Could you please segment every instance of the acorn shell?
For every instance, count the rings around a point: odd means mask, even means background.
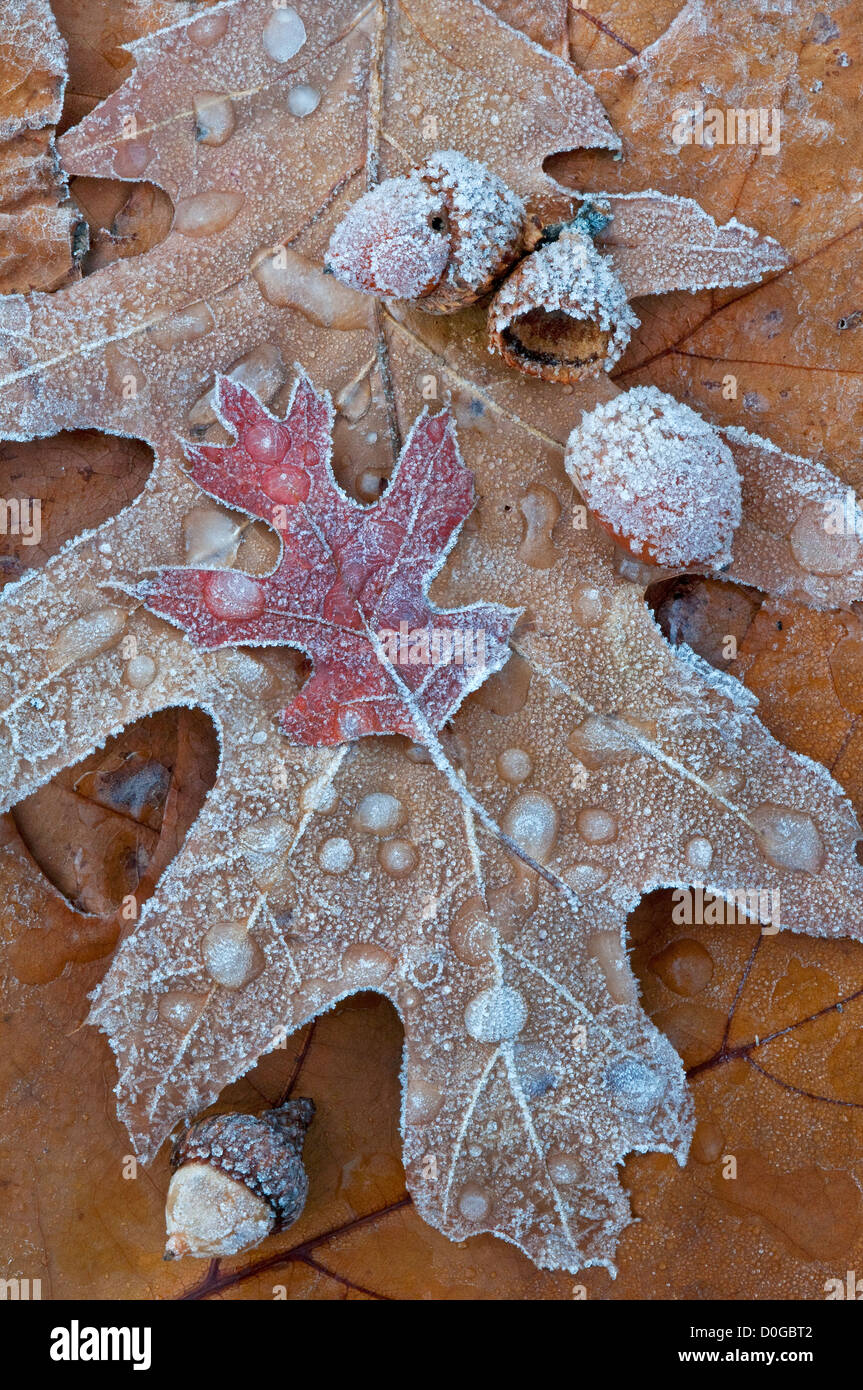
[[[675,569],[694,567],[719,570],[731,563],[733,538],[742,516],[741,481],[732,452],[718,430],[695,411],[653,386],[633,388],[588,412],[569,436],[564,464],[595,518],[631,556],[645,563]]]
[[[292,1100],[260,1116],[230,1113],[213,1116],[193,1124],[176,1142],[172,1154],[171,1165],[175,1175],[191,1165],[203,1165],[242,1185],[263,1204],[261,1211],[269,1214],[269,1223],[257,1222],[255,1243],[265,1235],[277,1232],[292,1224],[302,1212],[307,1195],[308,1181],[302,1162],[303,1142],[315,1109],[311,1099]],[[203,1244],[196,1231],[180,1232],[173,1230],[167,1254],[198,1253],[194,1246]]]
[[[484,165],[454,151],[440,151],[406,175],[387,180],[360,197],[333,232],[327,255],[327,269],[350,287],[388,299],[415,301],[426,313],[451,314],[475,302],[492,288],[527,249],[528,220],[523,201]]]
[[[590,237],[572,224],[556,231],[556,235],[525,257],[498,291],[489,308],[489,347],[510,365],[527,374],[558,383],[570,383],[611,368],[621,356],[639,322],[629,306],[623,286],[615,275],[610,262],[597,251]]]

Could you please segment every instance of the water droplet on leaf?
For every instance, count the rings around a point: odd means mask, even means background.
[[[806,813],[787,807],[766,803],[755,808],[750,815],[759,847],[770,863],[776,868],[817,873],[824,863],[825,853],[822,838],[812,817]]]
[[[507,985],[496,985],[480,993],[469,1002],[465,1010],[465,1021],[468,1033],[477,1040],[483,1042],[495,1042],[509,1039],[518,1035],[526,1023],[528,1011],[524,998],[518,991]]]
[[[262,973],[267,962],[260,947],[242,923],[234,921],[220,921],[211,926],[203,940],[201,949],[204,966],[211,978],[226,989],[237,990],[250,983]]]
[[[344,837],[330,837],[321,846],[318,853],[318,861],[322,869],[327,873],[336,875],[345,873],[353,865],[355,857],[353,848],[349,840]]]
[[[545,864],[552,853],[557,838],[559,819],[557,810],[550,798],[541,792],[527,792],[519,796],[508,809],[503,820],[502,828],[530,858],[541,864]]]
[[[269,19],[264,29],[263,42],[266,53],[277,62],[283,63],[288,61],[297,54],[306,42],[307,35],[303,20],[293,7],[278,8]]]

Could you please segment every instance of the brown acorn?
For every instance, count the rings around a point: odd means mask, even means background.
[[[742,484],[732,452],[719,430],[692,409],[654,386],[640,385],[587,412],[569,437],[564,465],[595,518],[623,549],[642,563],[678,570],[693,567],[720,570],[731,564],[734,538],[742,517]]]
[[[500,354],[508,364],[525,373],[554,382],[569,383],[611,368],[627,347],[632,330],[639,322],[627,303],[626,294],[609,261],[596,250],[590,235],[576,222],[546,231],[539,247],[524,258],[495,295],[489,310],[489,349]]]
[[[484,165],[455,151],[440,151],[404,176],[388,179],[366,193],[351,208],[331,236],[325,269],[353,288],[386,299],[414,300],[426,312],[451,315],[485,295],[527,249],[531,226],[521,199]]]
[[[258,1117],[242,1114],[219,1114],[193,1124],[175,1143],[171,1161],[173,1171],[166,1202],[167,1241],[164,1258],[229,1256],[257,1245],[266,1237],[290,1226],[302,1213],[309,1185],[302,1161],[303,1140],[316,1108],[310,1099],[303,1098],[286,1103]]]

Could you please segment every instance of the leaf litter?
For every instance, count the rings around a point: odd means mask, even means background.
[[[530,526],[526,543],[525,538],[520,540],[511,528],[497,526],[492,521],[480,528],[478,536],[468,537],[461,556],[457,547],[441,585],[440,603],[474,601],[478,581],[482,595],[492,597],[495,588],[500,597],[515,607],[523,598],[533,601],[524,605],[539,613],[542,622],[533,631],[529,631],[519,644],[519,652],[521,653],[520,664],[513,657],[508,666],[513,668],[507,681],[505,668],[499,677],[499,689],[485,697],[490,709],[483,708],[481,690],[474,699],[477,701],[475,708],[464,710],[462,741],[475,754],[473,761],[483,764],[478,770],[482,785],[490,787],[490,800],[499,802],[505,814],[500,818],[506,825],[509,812],[509,823],[515,837],[520,834],[530,841],[537,863],[554,875],[563,856],[572,847],[580,858],[586,845],[594,859],[600,860],[591,867],[601,872],[603,854],[602,846],[614,842],[608,839],[609,819],[616,820],[614,812],[606,805],[588,805],[584,795],[564,795],[558,805],[548,796],[548,790],[558,785],[556,750],[535,748],[535,739],[529,737],[530,731],[541,726],[558,727],[562,711],[570,710],[574,701],[581,715],[586,707],[589,719],[595,717],[613,725],[613,736],[607,736],[607,745],[610,744],[615,755],[620,755],[620,709],[638,710],[636,730],[624,729],[622,741],[627,748],[636,748],[637,756],[645,755],[662,766],[660,758],[657,757],[657,749],[669,760],[669,752],[662,749],[661,727],[664,724],[674,725],[668,732],[667,749],[682,745],[692,765],[681,770],[702,779],[719,748],[730,764],[743,746],[750,752],[750,741],[763,750],[762,763],[770,762],[771,773],[765,768],[750,773],[753,783],[748,792],[750,805],[757,784],[763,782],[787,790],[795,784],[801,789],[804,786],[807,815],[810,810],[817,810],[824,829],[831,822],[831,842],[827,851],[837,862],[847,857],[848,846],[852,843],[854,827],[840,813],[839,820],[833,825],[837,813],[837,800],[829,781],[815,775],[814,769],[807,769],[790,755],[784,754],[761,733],[751,714],[739,701],[729,702],[729,688],[706,674],[696,663],[687,668],[678,668],[661,643],[640,617],[641,607],[636,603],[637,589],[625,576],[616,575],[610,549],[592,532],[573,540],[566,534],[565,523],[562,538],[551,543],[562,552],[554,573],[533,566],[530,559],[545,558],[547,548],[530,542]],[[560,978],[555,978],[555,969],[559,965],[556,959],[546,973],[552,977],[548,986],[548,998],[543,997],[543,987],[539,991],[548,1018],[542,1019],[533,1033],[533,995],[525,1018],[515,997],[525,976],[536,981],[536,967],[530,964],[531,956],[548,961],[555,950],[538,942],[546,942],[551,933],[544,925],[550,903],[545,902],[552,885],[547,876],[537,873],[534,881],[519,869],[524,860],[507,863],[493,843],[487,846],[478,831],[475,839],[492,868],[491,882],[494,882],[494,869],[503,877],[503,886],[508,892],[500,897],[501,924],[495,923],[500,960],[514,960],[521,955],[528,963],[515,965],[515,984],[504,983],[498,976],[506,972],[502,968],[488,975],[495,983],[491,984],[492,998],[465,1015],[465,1024],[452,1030],[439,1028],[436,1038],[443,1044],[464,1039],[464,1025],[479,1048],[472,1047],[474,1053],[479,1053],[484,1065],[479,1068],[479,1080],[485,1079],[485,1088],[476,1102],[468,1122],[476,1123],[478,1140],[472,1147],[480,1149],[480,1155],[468,1155],[477,1166],[473,1170],[486,1180],[486,1189],[474,1179],[468,1161],[459,1175],[452,1174],[452,1182],[458,1181],[459,1217],[452,1223],[445,1199],[443,1225],[459,1234],[483,1228],[483,1222],[489,1221],[489,1210],[483,1207],[483,1201],[491,1198],[496,1223],[490,1227],[517,1239],[543,1261],[578,1263],[586,1255],[605,1264],[609,1250],[609,1236],[621,1220],[620,1205],[612,1190],[609,1194],[607,1179],[591,1190],[589,1180],[579,1180],[583,1185],[576,1185],[582,1221],[593,1199],[596,1215],[593,1217],[593,1227],[583,1237],[586,1249],[580,1250],[577,1257],[573,1254],[574,1246],[567,1247],[568,1236],[555,1226],[564,1226],[569,1215],[568,1200],[572,1199],[562,1176],[558,1178],[557,1193],[567,1191],[567,1198],[562,1198],[563,1211],[554,1205],[547,1215],[542,1202],[549,1202],[541,1180],[531,1179],[529,1163],[517,1176],[529,1191],[539,1188],[535,1225],[519,1229],[504,1225],[503,1206],[498,1207],[500,1189],[506,1192],[513,1179],[513,1174],[500,1167],[500,1154],[506,1154],[507,1144],[503,1142],[496,1161],[493,1152],[500,1141],[491,1137],[498,1134],[498,1129],[488,1127],[503,1124],[505,1138],[522,1130],[529,1136],[531,1123],[535,1132],[541,1135],[541,1144],[553,1139],[556,1118],[549,1103],[542,1103],[562,1085],[582,1100],[581,1087],[573,1087],[569,1075],[557,1078],[555,1054],[567,1011],[555,1018],[555,1010],[561,1008],[555,1001],[565,997],[560,992]],[[554,485],[560,490],[560,457],[552,451],[552,458],[538,469],[531,467],[530,473],[517,467],[518,460],[514,459],[511,439],[506,437],[503,425],[515,428],[518,445],[534,452],[542,428],[531,420],[531,414],[544,404],[544,429],[550,432],[556,425],[552,403],[558,406],[558,419],[564,414],[570,425],[575,414],[571,396],[569,399],[564,398],[565,411],[552,395],[531,392],[532,399],[522,401],[523,390],[503,373],[494,374],[476,351],[471,352],[470,322],[458,328],[467,335],[462,361],[453,352],[453,339],[444,345],[451,350],[449,360],[444,364],[451,383],[472,383],[476,377],[479,400],[490,403],[491,409],[487,405],[482,414],[490,414],[493,417],[492,423],[484,420],[478,439],[472,441],[470,465],[479,483],[480,496],[492,495],[491,479],[494,479],[496,494],[518,496],[528,476],[543,491],[523,514],[538,516],[540,532],[553,529],[542,519],[550,514],[546,494],[556,497]],[[565,978],[564,993],[571,993],[578,1003],[575,987],[570,991],[567,986],[570,976],[583,988],[586,983],[591,1002],[605,1000],[597,1005],[597,1019],[613,1016],[612,1049],[619,1048],[629,1029],[636,1027],[634,1053],[643,1052],[656,1058],[659,1049],[659,1055],[662,1054],[662,1039],[632,1015],[639,1013],[632,999],[616,1000],[609,1009],[608,996],[614,999],[614,987],[625,997],[628,971],[624,961],[614,959],[614,942],[616,937],[619,957],[622,927],[622,915],[635,898],[655,881],[663,856],[665,857],[667,867],[662,866],[670,876],[665,881],[686,881],[687,870],[681,864],[680,846],[662,844],[653,864],[642,865],[638,856],[628,865],[624,856],[624,871],[615,887],[600,895],[596,917],[602,929],[588,932],[594,951],[586,960],[569,959],[559,966]],[[61,748],[61,736],[68,733],[64,728],[55,748],[50,748],[52,724],[63,724],[60,703],[106,686],[110,688],[112,679],[116,681],[116,666],[108,660],[94,677],[80,668],[94,659],[97,665],[111,651],[110,642],[115,635],[119,617],[102,609],[97,610],[99,617],[84,628],[73,629],[71,636],[63,624],[59,642],[56,633],[48,634],[52,640],[35,653],[34,667],[45,661],[47,644],[49,673],[47,683],[44,674],[37,678],[39,701],[49,694],[59,668],[62,677],[62,691],[57,695],[57,709],[49,709],[48,718],[41,722],[34,742],[22,746],[20,729],[16,751],[22,754],[22,767],[32,783],[43,782],[55,769],[75,756],[75,748],[84,748],[94,735],[80,720],[77,726],[73,717],[70,731],[71,741]],[[603,1135],[602,1154],[591,1154],[607,1164],[612,1154],[643,1146],[645,1148],[663,1147],[655,1142],[657,1129],[663,1130],[662,1119],[678,1136],[685,1133],[686,1123],[683,1111],[677,1116],[669,1113],[667,1093],[660,1099],[651,1080],[649,1065],[646,1074],[639,1067],[644,1068],[643,1057],[624,1055],[619,1061],[610,1060],[612,1054],[603,1055],[603,1048],[608,1044],[604,1038],[597,1047],[597,1039],[593,1038],[589,1047],[588,1066],[606,1062],[604,1084],[617,1098],[623,1110],[634,1109],[639,1119],[627,1114],[625,1124],[618,1116],[603,1114],[595,1129]],[[218,816],[208,815],[218,805],[218,790],[204,814],[203,826],[200,822],[186,850],[195,849],[193,855],[184,851],[163,882],[163,895],[169,914],[181,906],[184,898],[183,887],[179,886],[184,877],[189,879],[205,855],[220,879],[218,885],[214,884],[210,904],[219,912],[231,900],[231,907],[242,899],[242,892],[235,896],[233,857],[226,851],[227,809],[218,808]],[[361,744],[347,761],[345,791],[340,798],[346,802],[346,812],[341,823],[335,821],[334,828],[344,828],[349,832],[342,837],[349,843],[356,827],[373,836],[381,826],[390,825],[389,821],[381,819],[382,808],[399,815],[388,804],[378,801],[365,814],[366,821],[372,821],[371,832],[360,814],[364,791],[376,779],[396,784],[397,791],[408,776],[412,780],[426,775],[418,770],[429,767],[421,762],[410,761],[408,769],[401,769],[400,761],[406,757],[400,749],[392,749],[392,758],[369,764],[368,759],[373,755]],[[497,772],[491,772],[490,753],[495,752],[495,720],[501,720],[501,713],[493,714],[495,703],[499,711],[518,703],[520,682],[512,676],[512,672],[520,673],[521,684],[524,685],[523,672],[529,675],[529,686],[521,708],[502,715],[508,721],[508,733],[521,734],[521,743],[527,744],[534,756],[527,753],[533,774],[531,781],[539,790],[520,793],[508,807],[511,798],[502,786],[498,791],[493,782]],[[206,699],[212,701],[214,711],[222,684],[216,679],[209,662],[190,652],[177,650],[176,641],[160,631],[158,654],[166,663],[170,678],[148,698],[163,699],[170,693],[187,690],[189,703],[197,703],[201,699],[202,682],[206,688]],[[424,338],[434,336],[414,317],[403,315],[399,320],[394,318],[387,331],[392,336],[389,353],[394,382],[400,382],[399,368],[407,378],[411,366],[416,371],[416,355],[442,372],[440,353],[429,353]],[[566,643],[556,645],[551,654],[542,629],[556,631],[550,615],[565,602],[568,613],[574,603],[578,624],[584,624],[595,640],[594,657],[606,677],[611,672],[614,689],[603,693],[597,689],[599,673],[590,671],[579,650],[566,650]],[[420,1016],[426,1006],[424,995],[436,980],[417,979],[415,964],[407,982],[402,982],[406,990],[410,990],[421,996],[415,1001],[398,997],[392,984],[384,992],[394,994],[402,1016],[407,1019],[409,1082],[411,1061],[416,1066],[416,1053],[429,1073],[436,1074],[441,1058],[424,1048],[422,1018],[416,1019],[411,1029],[409,1009],[419,1007]],[[255,683],[258,682],[258,692],[263,693],[264,681],[253,665],[250,667],[242,662],[231,667],[235,682],[234,690],[242,690],[241,676],[246,678],[245,693],[236,699],[236,707],[231,713],[240,717],[236,722],[232,720],[229,731],[241,737],[257,707],[255,699],[248,696]],[[818,888],[810,888],[810,886],[802,887],[787,864],[788,833],[778,831],[775,815],[772,820],[761,819],[761,837],[772,845],[772,858],[786,858],[782,873],[790,878],[782,877],[783,893],[786,882],[789,884],[788,897],[796,897],[799,892],[803,904]],[[149,563],[170,563],[177,551],[179,535],[176,526],[166,545],[160,537],[154,549],[149,544],[146,547],[141,546],[141,532],[132,538],[138,545],[138,556],[128,559],[121,554],[117,558],[117,572],[122,577],[124,565],[132,573],[146,555]],[[386,963],[367,949],[368,960],[355,962],[356,953],[351,959],[354,974],[342,963],[338,980],[334,981],[336,996],[356,980],[379,985],[376,976]],[[495,543],[500,546],[506,538],[511,556],[513,549],[521,550],[520,561],[526,572],[513,583],[511,574],[503,573],[504,567],[494,557]],[[169,457],[177,457],[165,421],[171,418],[170,411],[163,405],[163,419],[155,429],[151,419],[148,433],[141,429],[129,430],[153,439]],[[487,894],[484,893],[484,883],[477,882],[476,857],[472,851],[469,864],[465,863],[462,884],[480,888],[481,916],[495,916],[491,903],[482,900],[493,896],[494,888]],[[59,414],[65,424],[68,417],[87,418],[89,424],[93,401],[74,401],[67,390]],[[124,692],[112,711],[109,701],[107,730],[136,717]],[[400,386],[405,401],[397,401],[401,424],[409,424],[411,414],[419,413],[415,387]],[[501,749],[494,765],[513,770],[525,767],[524,761],[512,756],[513,751],[526,753],[527,750],[514,744]],[[314,881],[320,875],[317,869],[306,869],[306,877],[294,878],[293,886],[300,900],[308,882],[310,895],[317,896],[317,889]],[[429,876],[429,906],[436,910],[447,892],[441,893],[440,864],[436,866],[438,873]],[[85,569],[84,545],[72,546],[70,553],[61,559],[67,566],[66,572],[50,576],[61,582],[68,578],[71,556]],[[270,845],[279,839],[279,829],[269,826],[250,853],[266,856],[268,835]],[[717,809],[717,843],[724,849],[722,812],[728,809],[729,791],[725,785],[719,797],[721,810]],[[604,792],[614,779],[616,794],[620,777],[619,766],[611,759],[611,772],[606,770],[595,788]],[[584,1151],[589,1151],[591,1125],[586,1123],[575,1156],[561,1150],[562,1160],[572,1156],[582,1163]],[[421,1183],[418,1185],[421,1209],[440,1220],[434,1195],[424,1191]],[[192,497],[192,490],[171,474],[172,504]],[[170,953],[169,942],[159,943],[163,954],[160,968],[170,974],[177,961]],[[246,344],[225,332],[225,341],[219,344],[223,364],[227,353]],[[204,209],[206,218],[215,208],[216,221],[230,211],[230,201],[221,201]],[[625,818],[633,813],[625,798],[621,804],[621,819],[616,823],[624,829],[623,842],[627,840],[626,831],[632,829]],[[517,947],[511,945],[512,937],[508,941],[504,921],[514,937],[519,927],[512,928],[513,919],[518,923],[526,905],[528,922],[520,924]],[[242,777],[233,791],[246,810],[249,772],[245,773],[245,786],[242,786]],[[16,323],[22,323],[26,310],[22,307],[14,306],[6,318],[13,330]],[[798,847],[802,844],[811,860],[813,837],[796,823],[800,832]],[[640,1108],[647,1101],[664,1110],[664,1116],[643,1117]],[[36,370],[32,356],[29,362],[26,351],[16,365],[31,377]],[[708,727],[699,707],[707,700],[718,729]],[[219,841],[219,815],[224,828],[221,833],[221,856],[211,854],[206,832],[210,831],[213,849]],[[585,719],[577,723],[577,746],[586,746]],[[488,1038],[489,1031],[507,1034],[520,1024],[519,1041],[515,1042],[511,1036]],[[756,862],[761,867],[762,877],[769,882],[772,872],[769,867],[765,874],[763,854],[748,863],[747,868]],[[56,363],[55,371],[61,376],[70,371],[74,379],[74,364]],[[135,294],[131,278],[122,277],[123,287],[130,292],[130,302],[134,308]],[[156,383],[151,386],[148,409],[152,410],[160,395]],[[732,835],[732,861],[737,853],[746,861],[746,854],[737,843],[737,835]],[[739,864],[725,865],[725,872],[733,874],[730,881],[740,881]],[[426,1138],[430,1137],[433,1152],[437,1133],[446,1133],[446,1127],[427,1129]],[[463,976],[462,965],[456,966],[447,949],[446,967]],[[596,730],[591,731],[591,744],[595,761],[597,747],[602,748],[602,740],[596,738]],[[252,791],[252,810],[263,803],[264,797],[257,790]],[[441,962],[435,959],[435,947],[425,954],[432,960],[431,974]],[[478,977],[476,964],[470,966],[474,981],[484,982],[482,968]],[[443,1110],[451,1110],[453,1102],[458,1100],[453,1096],[444,1097]],[[639,1124],[646,1125],[643,1137],[649,1142],[631,1142],[638,1137]],[[434,1098],[420,1088],[420,1100],[429,1105]],[[560,1174],[576,1172],[563,1161],[558,1165]],[[194,357],[195,350],[189,351],[189,340],[182,344],[185,358]],[[448,1009],[443,1017],[457,1021],[457,1008]],[[223,695],[217,717],[226,725]],[[230,768],[225,767],[225,753],[223,757],[222,779],[230,780]],[[668,1066],[674,1067],[670,1057],[658,1066],[659,1075]],[[813,781],[822,794],[820,801],[813,801]],[[667,704],[669,688],[678,702],[673,708]],[[133,623],[148,623],[144,615],[132,614]],[[699,798],[697,802],[693,802],[692,812],[703,811],[703,801]],[[584,1107],[584,1120],[592,1119],[590,1102]],[[252,900],[253,908],[267,894],[258,892]],[[530,1093],[527,1116],[520,1101]],[[275,390],[283,389],[288,385],[288,373]],[[155,901],[155,912],[151,916],[156,916],[162,910],[158,897]],[[455,993],[466,997],[459,978]],[[115,415],[116,402],[108,403],[108,414]],[[528,1019],[532,1021],[526,1040],[522,1036]],[[408,1155],[411,1154],[412,1131],[408,1128]],[[551,1061],[540,1055],[545,1048],[550,1048]],[[184,858],[189,862],[185,874],[179,872]],[[566,439],[566,423],[562,421],[560,438]],[[774,837],[778,832],[782,841],[778,853]],[[184,398],[188,402],[191,392],[184,382]],[[594,790],[588,777],[587,802]],[[621,842],[615,848],[615,860],[622,854]],[[97,418],[105,420],[105,400]],[[596,776],[601,768],[590,769],[588,763],[581,764]],[[275,943],[275,936],[266,936],[264,945]],[[651,727],[651,713],[656,715],[656,732]],[[482,930],[477,934],[472,928],[470,936],[482,940]],[[383,838],[379,847],[381,851],[392,839]],[[559,914],[555,916],[555,931],[560,932]],[[428,916],[418,924],[424,927],[433,920]],[[231,871],[231,884],[220,876]],[[194,975],[200,968],[196,961],[190,968]],[[417,1069],[418,1079],[425,1080],[422,1067]],[[543,1091],[550,1075],[557,1079]],[[492,1173],[492,1192],[488,1192],[488,1176]],[[298,762],[311,756],[307,752],[299,754]],[[488,1165],[478,1164],[477,1158],[485,1156]],[[526,806],[519,797],[534,797]],[[91,357],[102,351],[99,347],[91,348]],[[225,752],[229,750],[231,738],[225,738]],[[670,772],[663,765],[661,776],[668,777]],[[684,1106],[682,1091],[678,1092],[678,1103]],[[198,322],[206,321],[204,312],[197,315]],[[28,594],[28,598],[44,598],[43,594]],[[315,1010],[322,1005],[319,998],[314,999]],[[585,921],[592,921],[592,913],[585,912]],[[622,658],[622,647],[626,645],[627,659]],[[534,890],[539,901],[532,908]],[[197,886],[186,900],[193,901]],[[508,471],[501,477],[502,465],[506,467],[508,462]],[[313,797],[320,803],[319,787]],[[192,224],[198,210],[191,209]],[[81,606],[92,600],[88,593]],[[310,925],[314,923],[314,913],[309,914]],[[611,1143],[605,1129],[611,1127]],[[152,656],[151,661],[158,670],[161,669]],[[369,860],[369,865],[374,861],[366,853],[364,860]],[[126,411],[128,421],[135,411]],[[47,739],[38,736],[47,729]],[[387,387],[381,382],[380,390],[385,393]],[[530,688],[542,684],[540,692]],[[671,769],[680,775],[681,766]],[[277,803],[283,807],[288,796]],[[332,958],[326,950],[322,959]],[[305,919],[305,915],[301,908],[298,917]],[[511,560],[507,563],[507,570],[513,569]],[[476,769],[471,769],[472,778],[477,776]],[[602,969],[595,963],[604,959]],[[568,722],[573,723],[573,714],[568,715]],[[506,439],[507,452],[504,452],[503,440]],[[302,769],[307,776],[310,765]],[[39,583],[44,584],[44,576],[39,576]],[[538,1097],[530,1092],[540,1089]],[[527,1082],[522,1079],[524,1074],[531,1079]],[[19,336],[19,350],[24,347]],[[435,1004],[429,1000],[429,1006],[434,1010]],[[34,771],[27,772],[28,762]],[[377,790],[370,795],[381,797]],[[592,1055],[596,1046],[599,1056]],[[472,833],[466,827],[466,838]],[[482,991],[471,999],[482,997]],[[563,1097],[560,1091],[557,1097],[559,1102]],[[26,679],[21,683],[26,692]],[[660,868],[660,881],[665,876]],[[523,191],[528,192],[528,187],[522,184]],[[15,747],[15,734],[13,729],[13,748]],[[414,830],[413,815],[409,819]],[[551,1163],[546,1164],[547,1171],[553,1166]],[[210,353],[216,344],[209,344]],[[527,710],[521,719],[516,716]],[[368,840],[360,841],[367,848]],[[266,740],[267,730],[261,730],[264,733],[264,741]],[[739,812],[731,800],[736,815]],[[431,849],[434,850],[434,840],[431,839]],[[486,576],[492,583],[487,587]],[[259,861],[254,865],[260,872]],[[432,1092],[435,1088],[431,1083],[428,1084]],[[355,776],[357,766],[361,775]],[[33,584],[34,592],[40,584]],[[513,913],[512,901],[517,905]],[[263,742],[252,747],[263,747]],[[159,347],[163,353],[166,349],[162,345]],[[518,435],[527,435],[526,441]],[[383,795],[392,797],[392,791]],[[464,1210],[460,1198],[464,1197]],[[483,1144],[488,1145],[488,1150],[483,1149]],[[453,359],[455,358],[455,368],[453,368]],[[294,785],[297,785],[297,779],[294,779]],[[279,947],[276,945],[275,950],[278,952]]]

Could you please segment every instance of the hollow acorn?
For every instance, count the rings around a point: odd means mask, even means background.
[[[590,235],[577,218],[571,223],[545,231],[540,245],[520,263],[496,293],[489,310],[489,346],[510,365],[527,374],[558,383],[569,383],[611,368],[619,360],[639,322],[629,306],[623,286],[617,278],[609,260],[597,251]]]
[[[310,1099],[303,1098],[286,1103],[262,1115],[220,1114],[195,1123],[180,1136],[174,1147],[171,1161],[173,1172],[166,1201],[166,1260],[188,1256],[203,1258],[232,1255],[257,1245],[266,1237],[290,1226],[302,1213],[309,1185],[302,1161],[303,1140],[316,1108]]]
[[[335,229],[328,250],[325,269],[353,288],[382,298],[416,301],[424,311],[436,314],[452,314],[482,298],[525,251],[531,226],[521,199],[484,165],[455,151],[440,151],[406,175],[385,180],[358,199]]]
[[[733,538],[741,519],[741,480],[731,451],[718,430],[690,407],[652,386],[633,388],[585,414],[568,439],[565,466],[594,516],[624,549],[641,562],[665,567],[722,569],[730,563]]]

